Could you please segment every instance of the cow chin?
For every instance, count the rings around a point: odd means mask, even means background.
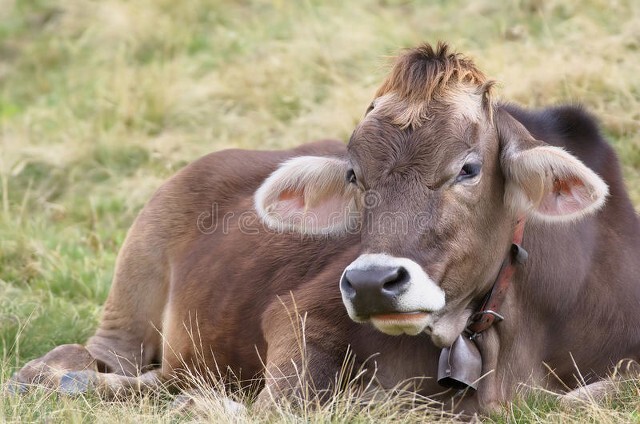
[[[441,348],[450,347],[461,333],[457,333],[449,331],[440,331],[435,329],[429,333],[432,341],[437,347]]]
[[[406,335],[415,336],[422,333],[428,334],[435,346],[442,348],[450,347],[461,333],[464,331],[470,313],[465,310],[459,313],[440,314],[416,312],[414,313],[396,313],[376,315],[370,317],[369,322],[379,331],[385,334],[396,336],[405,334]]]
[[[450,347],[461,333],[465,332],[464,331],[472,311],[466,309],[458,312],[438,314],[430,316],[425,328],[425,332],[430,335],[432,341],[436,346],[441,348]]]

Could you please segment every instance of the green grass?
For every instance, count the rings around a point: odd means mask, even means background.
[[[385,57],[424,41],[445,40],[476,59],[480,67],[500,82],[499,96],[531,107],[568,102],[582,102],[598,116],[610,141],[621,156],[628,188],[636,205],[640,205],[640,6],[637,1],[572,0],[448,1],[365,0],[361,1],[213,0],[169,1],[0,0],[0,301],[0,383],[20,365],[59,344],[84,341],[94,329],[107,294],[117,251],[133,218],[161,182],[191,160],[211,151],[232,147],[268,149],[289,147],[318,138],[347,139],[385,73]],[[93,399],[54,399],[41,393],[21,399],[0,399],[0,421],[171,421],[179,419],[167,412],[167,402],[143,399],[128,405],[105,405]],[[521,401],[491,419],[500,422],[570,421],[571,413],[587,422],[640,422],[637,383],[623,389],[618,402],[568,411],[535,397]],[[383,416],[364,414],[347,416],[356,423]],[[327,420],[340,421],[336,415],[324,415]],[[419,420],[422,415],[409,414],[404,417]],[[290,415],[279,419],[295,421]]]

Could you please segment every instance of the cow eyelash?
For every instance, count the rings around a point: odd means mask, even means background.
[[[458,182],[471,179],[477,176],[480,172],[481,168],[481,163],[469,162],[464,164],[456,178],[456,182]]]
[[[346,177],[347,182],[351,184],[357,184],[357,179],[355,173],[353,169],[349,169],[347,172]]]

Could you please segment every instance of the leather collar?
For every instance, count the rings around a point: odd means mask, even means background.
[[[482,304],[478,311],[471,316],[465,331],[472,340],[479,334],[485,331],[495,323],[502,321],[504,318],[500,311],[503,302],[506,296],[507,291],[510,285],[517,266],[522,265],[526,260],[529,254],[521,246],[523,238],[525,223],[525,216],[520,216],[517,221],[510,250],[503,262],[497,277],[491,289],[486,295]]]

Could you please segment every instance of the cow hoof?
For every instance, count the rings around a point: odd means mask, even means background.
[[[227,398],[223,400],[223,404],[225,411],[232,415],[238,416],[241,415],[245,414],[247,412],[247,408],[242,404]]]
[[[65,373],[61,378],[58,388],[58,392],[68,395],[74,395],[85,394],[95,389],[97,379],[93,371],[74,371]]]
[[[582,403],[602,403],[607,397],[612,395],[616,391],[618,386],[615,381],[609,380],[602,380],[597,382],[584,386],[578,388],[561,396],[560,399],[560,405],[567,407],[573,407]]]
[[[206,396],[200,396],[192,394],[184,393],[175,397],[170,409],[175,413],[180,414],[193,414],[207,416],[207,411],[220,411],[221,406],[225,413],[231,416],[239,417],[247,412],[247,408],[243,404],[234,401],[228,398],[218,399],[212,399]]]
[[[195,402],[192,396],[185,394],[178,394],[171,403],[171,404],[169,409],[174,412],[180,414],[184,413],[189,410],[194,406]]]
[[[16,375],[9,379],[4,388],[4,392],[8,395],[20,395],[25,394],[28,390],[28,385],[17,380]]]

